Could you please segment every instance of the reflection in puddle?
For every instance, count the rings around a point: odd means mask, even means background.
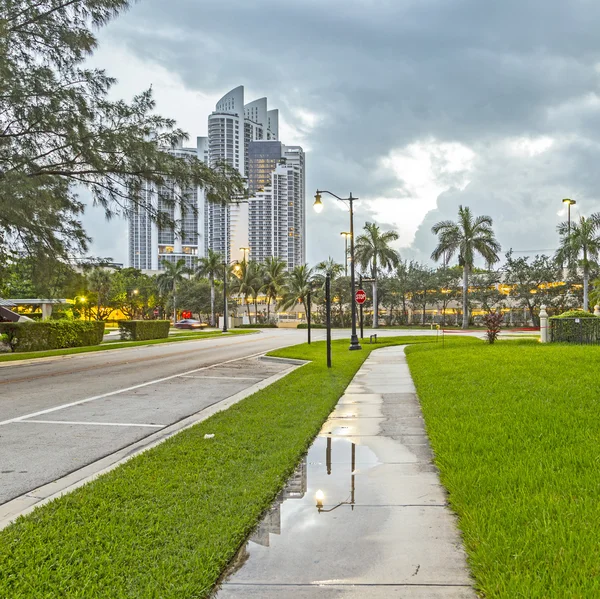
[[[321,513],[330,512],[343,505],[348,505],[354,510],[356,494],[356,473],[377,466],[380,462],[375,454],[368,446],[344,437],[319,436],[315,441],[269,509],[257,527],[229,565],[224,577],[225,581],[240,569],[254,552],[264,550],[276,544],[274,539],[287,536],[285,528],[298,527],[299,518],[305,518],[304,523],[307,527],[318,525]],[[315,521],[302,515],[308,509],[314,515]],[[320,490],[320,503],[315,497]],[[357,471],[357,463],[361,467]]]

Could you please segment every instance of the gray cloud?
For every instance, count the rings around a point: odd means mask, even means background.
[[[103,43],[122,42],[135,56],[179,74],[187,88],[205,93],[224,93],[238,84],[246,85],[248,95],[267,96],[288,124],[300,131],[307,130],[299,110],[316,115],[316,126],[308,131],[308,190],[325,186],[342,195],[351,190],[363,198],[406,198],[409,193],[408,175],[381,168],[381,162],[390,152],[424,140],[461,143],[476,153],[467,189],[443,192],[416,234],[413,251],[427,258],[433,240],[428,232],[433,221],[455,215],[458,204],[469,204],[476,213],[488,213],[496,219],[500,241],[507,247],[555,246],[554,229],[562,193],[577,194],[580,207],[588,211],[600,209],[596,200],[598,147],[595,142],[600,132],[599,86],[600,40],[597,34],[600,5],[592,0],[531,0],[525,3],[514,0],[492,3],[475,0],[306,0],[298,2],[230,0],[219,4],[205,0],[143,0],[102,32]],[[333,210],[331,216],[309,217],[309,261],[339,251],[340,241],[329,231],[346,226]],[[502,140],[523,136],[548,136],[561,141],[546,152],[530,157],[514,156]],[[390,214],[387,220],[396,222],[399,214]],[[373,215],[363,212],[366,221]]]

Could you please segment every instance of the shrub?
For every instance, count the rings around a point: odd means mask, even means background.
[[[119,321],[119,326],[121,339],[126,340],[146,340],[168,338],[170,326],[170,321],[166,320],[131,320],[129,321]]]
[[[326,329],[326,325],[320,324],[315,324],[311,323],[311,330],[314,329]],[[308,329],[308,325],[306,323],[302,323],[297,326],[298,329]]]
[[[561,342],[581,344],[596,344],[600,343],[600,319],[591,313],[579,310],[574,310],[549,318],[550,338],[550,342]]]
[[[0,323],[0,334],[5,335],[6,342],[12,351],[41,351],[45,350],[87,346],[100,344],[104,334],[104,322],[91,322],[60,320],[58,321],[26,322],[16,323]]]
[[[486,335],[487,335],[487,339],[490,344],[493,344],[497,339],[501,329],[501,325],[504,317],[502,313],[493,311],[487,314],[483,317],[483,321],[487,328]]]
[[[598,318],[594,314],[583,310],[570,310],[563,313],[559,315],[551,317],[552,318],[556,318],[560,319],[565,318]]]
[[[244,324],[238,325],[234,328],[248,329],[267,328],[278,328],[277,324],[271,323],[265,323],[263,324]]]

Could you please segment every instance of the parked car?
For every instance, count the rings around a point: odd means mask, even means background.
[[[174,327],[180,329],[201,329],[207,327],[207,323],[204,323],[195,319],[183,319],[174,323]]]

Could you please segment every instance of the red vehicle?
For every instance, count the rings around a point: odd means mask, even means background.
[[[175,328],[182,329],[201,329],[207,327],[208,325],[195,319],[187,318],[176,322],[174,325]]]

